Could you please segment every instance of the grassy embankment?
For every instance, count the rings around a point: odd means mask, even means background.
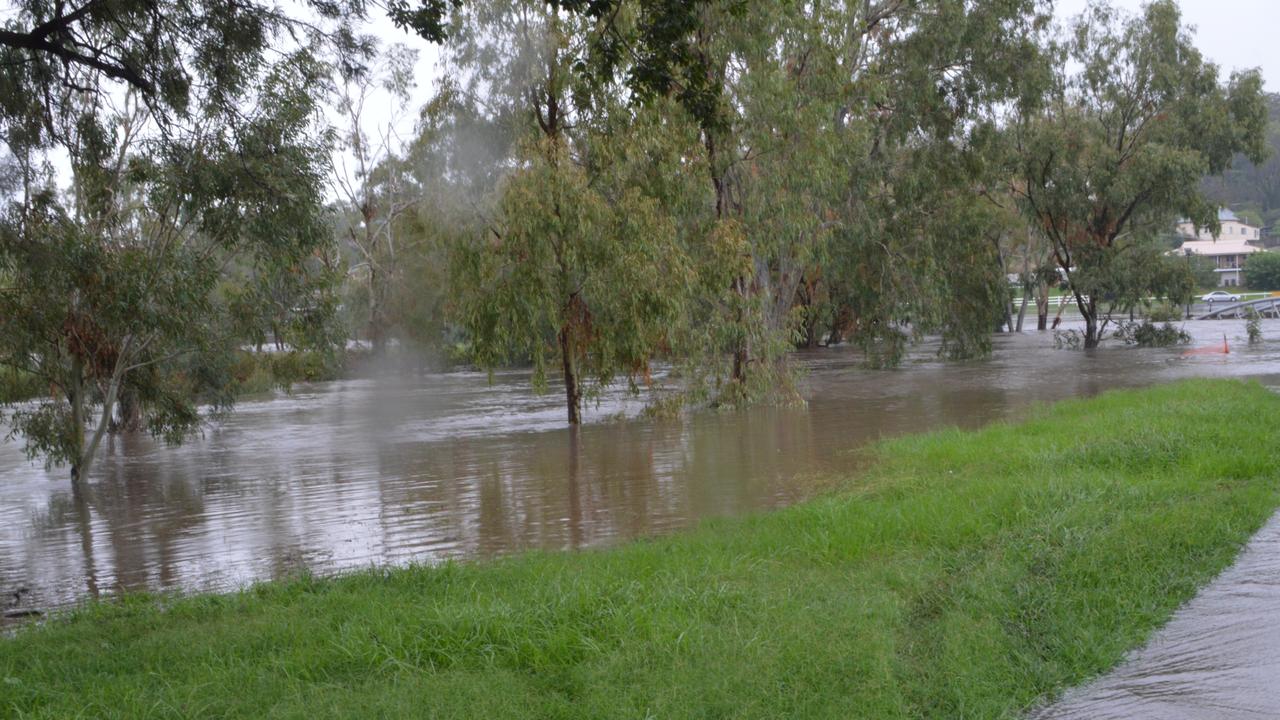
[[[332,580],[304,579],[263,585],[237,594],[96,605],[0,642],[0,715],[23,717],[645,717],[1013,718],[1042,698],[1111,666],[1224,566],[1280,502],[1280,399],[1254,383],[1195,381],[1056,405],[1017,425],[997,425],[977,433],[943,432],[885,442],[875,449],[884,460],[838,492],[780,512],[712,522],[690,532],[600,552],[528,554],[488,563],[363,573]]]

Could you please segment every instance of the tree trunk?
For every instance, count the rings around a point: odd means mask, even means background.
[[[580,424],[581,396],[573,360],[573,350],[571,336],[571,328],[566,324],[559,333],[559,341],[562,360],[568,417],[568,421],[571,426],[576,426]]]
[[[132,432],[138,430],[142,425],[141,409],[138,404],[136,392],[126,388],[120,395],[117,403],[118,409],[115,420],[111,424],[108,431],[114,434],[122,432]]]
[[[74,489],[78,489],[83,477],[87,475],[88,468],[82,466],[84,455],[85,433],[84,429],[85,421],[83,366],[82,361],[77,357],[72,360],[72,376],[67,389],[67,398],[71,408],[72,420],[71,425],[72,439],[70,477]]]
[[[1000,244],[1000,236],[996,235],[990,238],[995,250],[999,263],[1000,274],[1002,278],[1001,284],[1003,296],[1004,320],[1003,328],[1008,332],[1014,332],[1013,309],[1013,300],[1008,291],[1007,281],[1008,273],[1007,262],[1004,251]]]
[[[848,329],[852,326],[853,322],[852,312],[847,306],[841,305],[833,309],[831,326],[827,344],[828,347],[839,344],[843,341]]]
[[[750,360],[750,348],[747,325],[748,321],[745,306],[747,299],[747,285],[745,277],[740,276],[733,281],[733,289],[738,295],[740,303],[736,318],[740,333],[739,337],[733,349],[733,363],[731,380],[735,383],[745,383],[747,366]]]
[[[124,372],[123,359],[118,360],[108,383],[100,413],[91,436],[86,437],[86,426],[88,419],[86,412],[86,387],[83,362],[77,357],[72,362],[72,377],[66,392],[72,415],[72,445],[70,449],[70,476],[73,488],[77,488],[89,475],[94,457],[102,439],[110,429]]]
[[[745,304],[747,297],[747,282],[745,277],[739,276],[732,281],[731,288],[738,296],[741,302],[737,310],[735,320],[739,327],[741,334],[732,350],[733,358],[731,381],[735,383],[745,382],[746,369],[750,358],[749,342],[747,338]],[[717,137],[711,128],[703,128],[703,142],[707,155],[711,181],[713,186],[715,202],[715,216],[718,221],[723,220],[729,212],[729,194],[727,173],[719,166]]]
[[[1098,324],[1098,314],[1095,300],[1091,297],[1086,304],[1077,293],[1077,304],[1084,318],[1086,326],[1085,339],[1084,345],[1085,349],[1090,349],[1098,347],[1100,343],[1100,336]]]
[[[820,347],[819,322],[819,317],[812,305],[808,305],[806,314],[803,324],[803,346],[807,349],[815,349]]]
[[[744,342],[740,342],[735,348],[733,352],[733,360],[731,380],[736,383],[740,383],[745,382],[746,367],[748,360],[747,353]]]
[[[1020,333],[1023,331],[1023,326],[1030,295],[1030,288],[1024,286],[1024,291],[1017,316],[1016,327],[1015,332]]]
[[[1042,332],[1048,330],[1048,282],[1041,280],[1037,288],[1036,304],[1038,317],[1037,322],[1037,330]]]
[[[109,380],[107,391],[104,397],[99,419],[86,446],[84,439],[85,435],[83,422],[76,427],[81,439],[80,444],[82,448],[79,461],[72,466],[73,484],[88,476],[95,456],[102,439],[107,433],[114,413],[120,385],[120,373],[117,368],[117,373]]]
[[[384,331],[381,284],[379,274],[371,265],[370,270],[369,304],[369,336],[372,352],[375,357],[381,357],[385,354],[386,344],[386,339]]]

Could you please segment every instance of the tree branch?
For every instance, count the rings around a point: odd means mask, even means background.
[[[90,55],[85,55],[40,35],[36,35],[36,31],[28,32],[15,32],[0,28],[0,44],[24,50],[32,50],[38,53],[47,53],[67,63],[81,65],[98,70],[107,77],[118,79],[136,87],[147,95],[155,95],[155,85],[136,70],[123,63],[110,63]]]

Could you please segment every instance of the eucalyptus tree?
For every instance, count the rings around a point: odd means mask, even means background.
[[[1266,142],[1269,152],[1267,158],[1260,164],[1249,162],[1247,158],[1238,158],[1223,176],[1207,178],[1206,192],[1213,199],[1223,205],[1235,208],[1247,207],[1256,208],[1260,213],[1263,227],[1272,228],[1280,224],[1280,93],[1269,93],[1265,96],[1268,109],[1268,123],[1266,133]]]
[[[504,180],[497,216],[484,242],[467,244],[458,251],[458,276],[475,290],[461,292],[458,314],[469,333],[473,356],[483,367],[493,367],[514,357],[527,357],[533,362],[535,386],[545,387],[548,365],[555,361],[563,378],[569,423],[580,423],[582,403],[618,377],[625,377],[633,391],[650,376],[650,360],[668,346],[676,325],[682,324],[690,289],[696,281],[672,218],[655,198],[626,182],[625,176],[642,171],[626,158],[604,172],[624,176],[623,181],[602,180],[578,165],[565,146],[543,141],[529,150],[527,164]],[[627,141],[615,137],[601,142]]]
[[[545,389],[548,369],[555,366],[564,380],[568,422],[579,423],[583,401],[620,376],[628,379],[633,390],[650,375],[649,360],[670,347],[696,282],[671,208],[685,201],[683,192],[669,191],[686,174],[681,163],[690,155],[685,124],[651,111],[637,112],[618,98],[623,93],[618,83],[594,81],[574,69],[591,58],[593,25],[579,16],[564,15],[536,0],[496,0],[467,4],[453,16],[444,59],[456,81],[446,91],[462,101],[458,105],[485,115],[484,125],[497,129],[506,156],[492,158],[501,171],[493,180],[493,196],[475,207],[478,222],[465,224],[454,246],[454,315],[467,333],[472,359],[488,369],[517,358],[533,362],[535,386]]]
[[[400,233],[402,218],[411,213],[422,197],[419,191],[399,168],[399,156],[406,141],[399,136],[397,124],[407,106],[413,86],[413,69],[417,52],[396,44],[379,53],[374,38],[367,37],[357,44],[375,57],[371,62],[361,62],[361,58],[342,57],[334,66],[337,77],[332,97],[342,124],[339,160],[336,164],[333,184],[341,203],[340,221],[342,236],[356,255],[349,272],[363,281],[367,311],[366,332],[376,356],[384,353],[392,320],[387,309],[399,284],[402,261],[422,237]],[[386,108],[370,106],[384,99],[389,102],[391,113],[385,114]]]
[[[831,325],[827,338],[853,339],[865,345],[875,363],[893,363],[901,354],[905,340],[927,331],[946,334],[948,354],[982,353],[991,327],[991,307],[1000,305],[995,269],[999,263],[987,235],[1006,231],[997,213],[967,204],[991,178],[981,161],[992,109],[1023,92],[1021,77],[1042,67],[1036,42],[1046,8],[1035,2],[1011,3],[882,3],[788,4],[743,21],[725,20],[728,52],[720,123],[704,125],[704,134],[713,141],[707,153],[730,154],[725,175],[712,180],[725,193],[727,210],[752,216],[744,226],[760,230],[752,250],[756,269],[747,286],[753,293],[776,292],[766,306],[796,309],[806,343],[818,333],[803,326],[822,316]],[[779,243],[789,235],[779,227],[791,228],[793,237],[811,229],[801,242]],[[980,279],[980,286],[963,288],[962,279]]]
[[[260,76],[264,54],[321,40],[351,49],[355,46],[349,23],[365,16],[364,0],[311,0],[298,4],[292,14],[274,4],[240,0],[199,0],[164,4],[147,0],[84,0],[80,3],[42,0],[16,0],[0,25],[0,119],[7,135],[21,134],[23,143],[57,143],[58,120],[77,111],[78,93],[134,90],[152,112],[153,120],[162,126],[212,110],[234,112],[243,88]]]
[[[1268,252],[1250,254],[1244,265],[1245,284],[1251,289],[1258,290],[1273,290],[1280,287],[1280,254]]]
[[[482,230],[471,229],[471,248],[510,249],[503,228],[516,214],[567,213],[570,207],[560,196],[535,197],[517,181],[539,176],[547,193],[555,187],[545,173],[562,170],[569,186],[597,190],[609,172],[591,159],[641,140],[635,119],[663,117],[657,128],[693,128],[697,143],[672,145],[682,159],[671,185],[689,188],[678,204],[661,200],[677,239],[669,251],[697,270],[682,320],[651,350],[695,356],[723,400],[748,400],[787,386],[782,351],[798,330],[816,338],[816,317],[829,318],[828,339],[852,333],[871,347],[887,341],[899,355],[903,328],[946,332],[949,353],[981,353],[990,320],[998,261],[985,234],[996,218],[956,199],[976,192],[979,176],[964,169],[976,154],[973,138],[994,107],[1021,93],[1020,74],[1038,67],[1036,36],[1043,26],[1045,6],[1033,0],[806,3],[754,3],[741,0],[574,2],[485,0],[456,3],[393,4],[394,17],[430,39],[445,39],[447,93],[455,109],[475,114],[492,133],[487,152],[494,172],[492,199],[476,199]],[[471,255],[456,280],[465,327],[477,338],[499,336],[471,299],[495,300]],[[512,341],[521,332],[545,345],[552,335],[535,324],[507,322],[503,346],[532,354],[532,346]],[[562,296],[558,337],[573,320],[569,298]],[[512,355],[479,341],[490,364]],[[587,192],[573,199],[584,213],[598,198]],[[944,156],[950,169],[939,173],[927,161]],[[619,140],[611,142],[593,129],[607,126]],[[610,189],[605,204],[613,208],[623,194]],[[580,231],[558,227],[543,240]],[[640,195],[668,198],[650,185]],[[700,172],[702,187],[686,186]]]
[[[179,58],[124,57],[122,62],[168,62],[167,79],[178,83],[181,67],[214,73],[223,58],[244,61],[218,74],[155,94],[157,87],[122,89],[113,73],[92,63],[65,63],[56,77],[23,76],[43,97],[28,116],[6,115],[3,140],[19,167],[19,182],[7,196],[0,228],[0,362],[34,374],[50,388],[50,397],[9,410],[12,434],[25,440],[28,452],[53,464],[66,464],[76,485],[86,477],[122,396],[130,397],[130,418],[166,440],[178,441],[200,424],[200,404],[224,410],[234,399],[231,372],[237,346],[246,339],[246,319],[228,312],[234,302],[257,305],[271,278],[320,272],[317,262],[331,247],[321,202],[329,145],[312,92],[328,72],[306,45],[265,51],[269,37],[257,37],[255,53],[237,39],[226,55],[198,56],[214,49],[198,44],[208,28],[198,28],[182,39],[167,36]],[[333,308],[324,283],[298,282],[288,306],[301,338]],[[97,3],[80,16],[114,24],[117,5],[105,9],[106,21],[96,16]],[[224,31],[242,29],[232,16],[213,22]],[[34,55],[21,62],[29,71],[46,61]],[[236,298],[225,287],[232,278],[239,287]],[[163,21],[164,32],[180,32]]]
[[[1021,76],[1040,67],[1036,36],[1044,24],[1045,6],[1028,2],[747,3],[709,1],[689,7],[690,28],[674,40],[679,48],[655,54],[668,59],[666,74],[632,73],[632,79],[651,79],[646,91],[677,97],[699,122],[716,222],[743,236],[746,271],[732,281],[734,303],[725,320],[726,352],[732,356],[731,379],[750,395],[762,384],[776,387],[780,340],[793,339],[797,325],[812,343],[814,317],[825,318],[869,345],[899,341],[901,326],[943,330],[957,340],[949,347],[980,352],[989,326],[986,304],[974,311],[981,321],[970,321],[973,292],[954,293],[961,270],[929,260],[940,256],[976,263],[971,269],[989,285],[991,253],[985,248],[964,248],[972,237],[949,232],[957,224],[938,221],[942,213],[958,209],[947,193],[973,193],[978,180],[972,173],[940,171],[928,163],[941,156],[972,156],[970,135],[991,109],[1023,92]],[[820,287],[826,300],[840,306],[824,311],[803,304]],[[929,311],[948,304],[952,312],[932,315]]]
[[[541,6],[559,19],[577,18],[588,31],[578,39],[579,50],[567,68],[586,85],[620,83],[631,101],[674,100],[699,127],[714,229],[706,238],[737,238],[745,251],[723,303],[726,314],[716,341],[731,359],[730,380],[742,385],[753,368],[768,372],[795,319],[791,311],[796,293],[807,291],[816,276],[830,277],[815,262],[833,239],[847,226],[882,231],[861,216],[871,204],[862,202],[885,177],[897,146],[939,137],[953,142],[975,115],[1020,93],[1019,76],[1038,68],[1036,38],[1047,16],[1045,4],[1034,0],[986,0],[970,3],[935,0],[817,3],[771,3],[742,0],[551,0]],[[392,17],[430,39],[467,46],[466,29],[448,18],[479,16],[492,2],[393,2]],[[522,76],[522,70],[484,82],[497,86]],[[901,306],[897,299],[884,299],[878,311]],[[493,46],[472,58],[501,56]]]
[[[1266,113],[1258,72],[1235,73],[1223,84],[1216,66],[1204,60],[1181,21],[1177,5],[1171,0],[1157,0],[1147,5],[1140,16],[1126,16],[1105,4],[1096,3],[1075,20],[1055,66],[1056,72],[1044,107],[1024,112],[1011,129],[1016,145],[1013,189],[1030,221],[1051,240],[1055,262],[1064,274],[1085,325],[1085,347],[1095,347],[1101,339],[1100,313],[1108,296],[1126,295],[1126,278],[1116,270],[1129,255],[1148,255],[1162,230],[1179,216],[1191,219],[1197,226],[1217,228],[1216,209],[1202,194],[1200,178],[1224,172],[1238,152],[1257,162],[1263,157]],[[1169,287],[1143,287],[1143,291],[1160,293],[1177,291],[1184,283],[1164,275]]]

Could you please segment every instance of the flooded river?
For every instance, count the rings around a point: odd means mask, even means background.
[[[357,380],[296,387],[293,394],[241,404],[234,414],[181,447],[168,447],[145,436],[117,437],[105,448],[82,497],[73,496],[65,472],[29,462],[15,443],[0,447],[0,593],[7,598],[21,587],[20,606],[48,608],[125,590],[221,590],[304,570],[323,573],[383,564],[486,557],[527,548],[579,548],[678,529],[701,519],[787,505],[813,491],[816,477],[855,466],[851,451],[878,438],[951,425],[970,427],[1017,415],[1033,403],[1195,376],[1257,376],[1280,385],[1280,320],[1263,323],[1271,343],[1247,348],[1242,321],[1188,323],[1200,346],[1231,338],[1232,355],[1179,359],[1180,349],[1142,350],[1115,345],[1090,353],[1056,350],[1049,335],[997,336],[993,359],[957,365],[937,360],[926,344],[897,371],[867,371],[851,348],[796,354],[803,371],[807,407],[698,414],[672,421],[623,420],[640,410],[639,403],[614,394],[591,408],[580,432],[566,430],[561,394],[533,395],[524,373],[477,374],[458,373],[379,381]]]

